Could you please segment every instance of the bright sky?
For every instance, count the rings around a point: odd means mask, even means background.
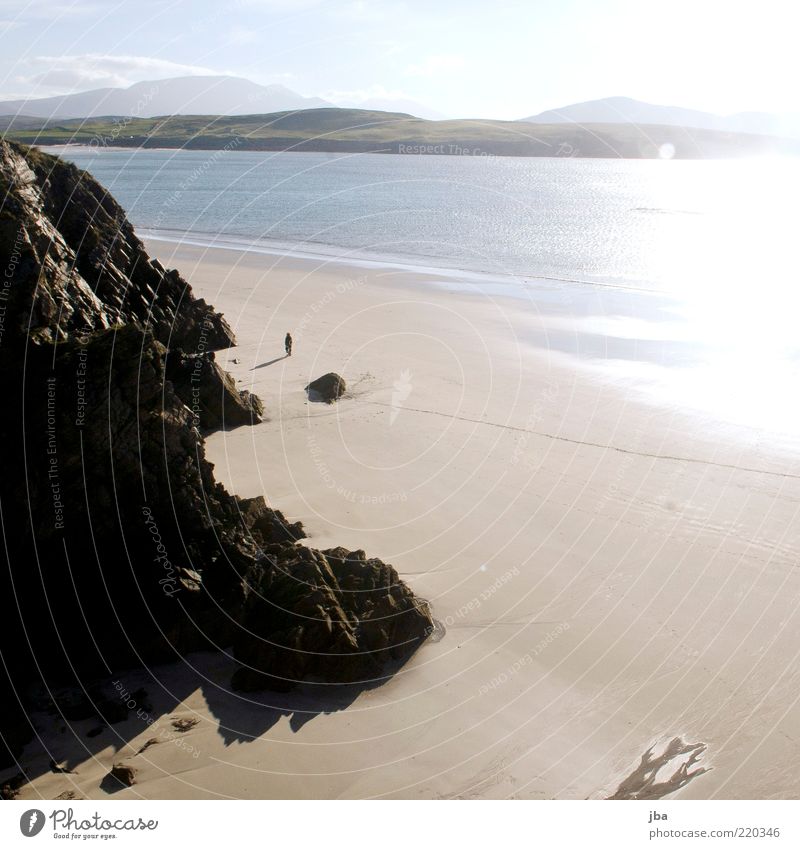
[[[231,73],[262,83],[280,82],[302,94],[356,102],[369,97],[410,98],[452,117],[516,118],[575,102],[616,95],[727,114],[742,110],[798,112],[797,82],[800,77],[800,52],[796,47],[798,15],[791,0],[659,0],[481,0],[167,0],[0,0],[0,97],[42,96],[188,74]]]

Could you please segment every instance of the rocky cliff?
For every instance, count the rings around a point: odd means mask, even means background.
[[[232,683],[237,689],[288,688],[307,678],[345,683],[380,676],[387,661],[406,658],[430,632],[430,613],[388,565],[342,549],[319,553],[298,543],[304,531],[259,499],[241,500],[216,483],[204,453],[203,431],[258,422],[264,411],[260,400],[237,390],[232,379],[214,361],[213,351],[235,344],[224,318],[195,296],[184,279],[149,258],[117,203],[87,173],[35,150],[0,142],[0,369],[5,405],[0,421],[3,451],[0,491],[5,563],[0,580],[1,728],[0,766],[11,764],[32,731],[26,717],[26,693],[108,675],[116,669],[174,659],[190,650],[231,648],[242,665]]]

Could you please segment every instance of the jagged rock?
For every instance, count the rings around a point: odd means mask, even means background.
[[[324,375],[308,384],[305,388],[309,396],[309,399],[313,401],[323,401],[327,403],[332,403],[343,395],[346,390],[346,385],[344,379],[336,373],[331,372]]]
[[[136,782],[136,775],[137,771],[134,767],[119,763],[114,765],[108,775],[117,781],[121,784],[128,787],[133,786]]]
[[[0,666],[0,766],[11,765],[33,733],[17,695],[40,670],[48,684],[58,684],[67,669],[84,680],[104,671],[106,662],[118,667],[175,658],[177,653],[231,640],[238,607],[244,602],[243,577],[255,568],[257,549],[240,524],[235,500],[214,480],[190,412],[165,376],[166,343],[200,354],[235,342],[225,320],[193,293],[181,276],[150,262],[119,207],[91,177],[56,158],[0,141],[0,264],[7,271],[0,283],[0,374],[6,403],[18,413],[0,420],[5,462],[0,487],[8,562],[0,570],[0,643],[4,664]],[[97,712],[80,699],[67,708],[72,718]],[[124,708],[113,699],[99,711],[111,723]],[[257,400],[236,395],[240,403],[257,410]]]
[[[259,545],[294,542],[303,539],[306,535],[301,522],[290,523],[280,511],[269,508],[262,496],[249,499],[238,499],[239,506],[243,522]]]
[[[95,715],[95,708],[88,694],[82,689],[74,687],[57,691],[53,695],[53,711],[67,720],[73,721],[86,719]]]
[[[125,721],[128,717],[129,709],[125,702],[120,699],[101,699],[96,702],[96,713],[106,724],[111,725]]]
[[[171,724],[173,729],[179,733],[185,733],[191,730],[199,724],[199,719],[195,717],[184,717],[182,718],[177,718],[172,720]]]
[[[34,736],[33,728],[26,711],[14,692],[14,685],[20,683],[18,679],[12,683],[7,674],[1,674],[0,679],[0,699],[2,699],[2,712],[0,712],[0,770],[16,766],[25,746]]]
[[[194,298],[187,282],[175,270],[167,271],[151,262],[119,204],[95,180],[75,166],[45,154],[0,140],[0,185],[3,189],[0,223],[0,265],[8,269],[14,256],[14,285],[9,288],[7,306],[18,321],[6,329],[29,336],[34,341],[53,341],[136,321],[151,332],[162,344],[198,353],[230,347],[236,342],[228,323],[203,300]],[[41,274],[46,285],[35,286]]]
[[[377,559],[367,559],[363,551],[349,552],[342,548],[321,552],[297,545],[291,550],[277,546],[268,546],[263,576],[248,600],[243,621],[244,628],[234,644],[234,655],[243,665],[233,676],[232,687],[244,691],[267,689],[286,691],[307,678],[331,683],[374,682],[389,661],[400,661],[412,653],[433,628],[428,604],[414,597],[393,568]]]
[[[131,697],[136,703],[136,707],[138,710],[142,710],[148,713],[152,712],[153,707],[149,699],[149,694],[145,688],[139,688],[132,693]]]
[[[304,531],[262,502],[240,502],[215,481],[183,382],[173,376],[193,357],[209,370],[206,391],[219,392],[219,405],[208,404],[203,428],[232,424],[229,412],[249,422],[262,414],[256,398],[239,392],[207,352],[234,344],[225,320],[193,293],[179,274],[150,261],[119,206],[90,176],[57,158],[0,141],[0,266],[10,271],[0,281],[0,374],[8,416],[0,417],[4,464],[0,485],[6,563],[0,569],[0,741],[0,767],[12,764],[33,732],[17,693],[62,686],[67,669],[82,682],[118,669],[174,660],[187,652],[235,644],[238,657],[257,671],[237,676],[244,686],[263,685],[264,678],[346,680],[380,673],[381,663],[408,655],[428,634],[429,614],[387,565],[345,552],[317,552],[295,544]],[[127,711],[126,700],[104,692],[94,711],[110,722]],[[74,717],[87,711],[80,698],[69,708]]]
[[[186,354],[183,350],[170,351],[167,360],[167,376],[181,400],[192,412],[195,426],[202,430],[207,431],[261,423],[264,410],[259,398],[245,390],[240,392],[236,388],[234,379],[217,364],[213,352],[198,354]]]
[[[0,788],[0,799],[5,800],[13,800],[18,796],[20,790],[28,781],[23,773],[18,773],[5,781]]]

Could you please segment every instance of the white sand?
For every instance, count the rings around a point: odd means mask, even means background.
[[[217,355],[220,362],[266,403],[269,422],[209,438],[207,450],[219,480],[242,497],[262,494],[292,520],[303,520],[313,546],[361,548],[392,563],[448,626],[444,640],[426,644],[392,681],[326,713],[304,693],[246,699],[226,691],[232,664],[216,656],[190,658],[211,682],[199,691],[186,668],[164,669],[165,691],[148,684],[159,720],[150,730],[137,717],[106,732],[96,757],[71,758],[76,775],[46,774],[24,790],[23,797],[52,796],[71,788],[83,796],[106,797],[97,785],[114,760],[138,765],[139,783],[114,797],[443,797],[600,798],[612,793],[650,745],[677,737],[709,746],[701,763],[714,768],[679,791],[680,798],[797,797],[800,672],[797,435],[760,420],[735,378],[728,384],[692,362],[699,348],[666,299],[626,291],[530,282],[527,300],[489,295],[432,275],[150,242],[149,251],[190,279],[197,292],[226,314],[240,346]],[[307,402],[303,386],[330,369],[343,374],[351,392],[334,407]],[[200,724],[132,758],[132,753],[174,717],[194,715]],[[295,335],[295,356],[280,360],[285,331]],[[119,753],[111,743],[116,734],[131,742]]]

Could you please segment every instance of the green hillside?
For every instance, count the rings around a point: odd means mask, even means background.
[[[533,124],[509,121],[469,120],[428,121],[404,114],[353,109],[327,108],[249,116],[176,116],[142,119],[113,118],[43,122],[37,127],[31,127],[31,118],[10,122],[2,135],[11,140],[40,145],[75,143],[105,146],[284,151],[368,152],[443,155],[658,158],[667,145],[676,158],[701,158],[800,153],[800,141],[744,134],[651,125],[594,124],[583,126],[568,124]]]

